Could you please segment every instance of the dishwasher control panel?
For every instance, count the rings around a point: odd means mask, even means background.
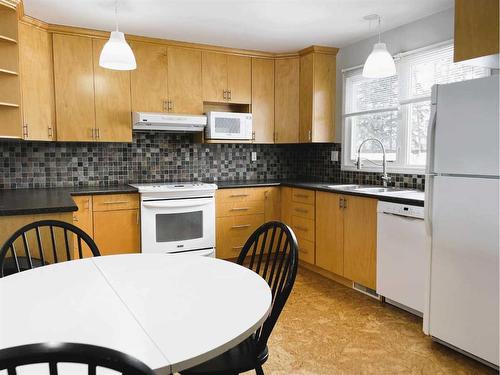
[[[392,214],[401,216],[418,218],[423,219],[424,217],[424,207],[415,206],[402,204],[379,201],[378,203],[378,207],[377,211],[383,213]]]

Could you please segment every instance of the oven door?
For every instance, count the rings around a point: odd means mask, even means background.
[[[214,197],[201,198],[164,200],[148,200],[142,201],[141,212],[141,245],[143,253],[168,253],[211,248],[215,248],[215,218]]]

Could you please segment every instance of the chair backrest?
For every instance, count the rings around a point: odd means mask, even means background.
[[[271,289],[272,295],[272,307],[271,312],[261,328],[256,332],[257,348],[259,352],[265,349],[269,337],[288,298],[292,289],[296,276],[298,265],[298,244],[294,233],[286,224],[276,221],[272,221],[262,225],[252,234],[243,247],[237,261],[238,264],[245,265],[266,280]]]
[[[84,257],[84,251],[87,253],[89,248],[91,256],[99,256],[100,254],[96,244],[91,237],[79,228],[70,223],[54,220],[43,220],[28,224],[19,229],[4,243],[0,249],[0,277],[6,276],[10,274],[45,265],[62,261]],[[88,248],[83,248],[85,244]]]
[[[0,371],[7,370],[7,375],[22,375],[22,366],[39,364],[46,369],[41,369],[37,366],[37,374],[42,375],[62,375],[75,373],[67,364],[80,364],[82,372],[78,371],[79,375],[84,371],[87,366],[87,374],[92,375],[99,375],[99,368],[103,368],[115,371],[124,375],[153,375],[154,373],[147,365],[135,358],[127,354],[108,348],[85,344],[69,343],[37,343],[8,348],[0,350]],[[19,367],[19,372],[15,369]]]

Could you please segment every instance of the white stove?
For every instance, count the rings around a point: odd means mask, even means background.
[[[218,185],[206,183],[151,183],[147,184],[136,184],[130,185],[138,189],[141,196],[141,252],[146,253],[159,253],[215,256],[215,192]]]

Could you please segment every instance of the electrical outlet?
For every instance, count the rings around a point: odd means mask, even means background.
[[[331,151],[331,161],[333,162],[337,162],[338,160],[339,152],[337,151]]]
[[[251,154],[251,161],[253,162],[257,161],[257,153],[254,151],[252,151]]]

